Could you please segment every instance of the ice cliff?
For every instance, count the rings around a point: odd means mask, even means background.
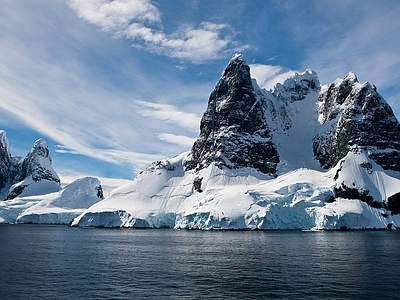
[[[321,86],[316,73],[309,69],[302,73],[297,73],[270,91],[262,89],[251,79],[249,67],[241,55],[236,55],[231,60],[211,93],[206,110],[201,121],[199,137],[190,151],[172,158],[152,163],[131,182],[115,190],[105,199],[96,203],[72,221],[73,226],[133,227],[205,229],[329,229],[352,228],[391,228],[400,227],[400,163],[399,159],[400,125],[386,101],[377,92],[376,87],[367,82],[360,84],[353,72],[331,84]]]

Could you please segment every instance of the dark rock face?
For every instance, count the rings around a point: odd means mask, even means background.
[[[394,215],[400,214],[400,192],[388,197],[386,205],[388,210],[390,210],[393,216]]]
[[[207,108],[202,118],[200,128],[200,136],[194,144],[190,155],[184,164],[186,170],[203,169],[213,163],[219,167],[237,168],[242,167],[252,167],[264,173],[274,174],[279,160],[279,156],[271,136],[264,114],[265,103],[256,98],[250,76],[250,68],[239,54],[231,60],[210,96]]]
[[[0,131],[0,190],[4,188],[6,185],[9,179],[9,171],[11,163],[11,155],[9,149],[8,142],[5,131]]]
[[[360,84],[354,74],[350,73],[340,82],[331,83],[325,92],[321,93],[319,97],[321,104],[319,112],[322,125],[315,138],[313,147],[315,156],[324,168],[330,168],[337,164],[349,151],[354,146],[362,147],[367,150],[371,158],[385,169],[400,171],[400,124],[394,115],[392,110],[386,102],[377,92],[375,86],[368,83]]]
[[[369,195],[369,191],[367,190],[360,190],[356,188],[353,188],[349,187],[342,183],[340,187],[338,187],[334,188],[334,195],[336,198],[339,197],[349,199],[357,199],[362,201],[366,203],[370,206],[376,208],[382,208],[383,206],[382,202],[377,201],[373,199],[373,197]]]
[[[101,185],[97,186],[96,189],[97,193],[96,194],[97,198],[102,199],[104,199],[104,195],[103,190]]]

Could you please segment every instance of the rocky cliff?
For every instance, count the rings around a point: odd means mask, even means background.
[[[268,174],[275,174],[277,165],[279,161],[279,155],[271,135],[265,115],[266,104],[265,99],[255,95],[250,74],[250,69],[241,55],[237,55],[229,63],[211,94],[209,99],[207,108],[202,118],[200,128],[200,136],[194,144],[190,156],[185,162],[186,170],[201,169],[206,168],[212,163],[220,167],[236,168],[241,167],[251,167]]]
[[[400,125],[388,103],[378,94],[376,87],[368,82],[361,84],[354,73],[350,73],[342,80],[337,80],[331,84],[324,86],[318,98],[319,104],[318,114],[321,125],[315,137],[314,144],[314,154],[324,168],[331,168],[339,162],[352,148],[361,147],[365,149],[373,160],[387,170],[400,171]]]

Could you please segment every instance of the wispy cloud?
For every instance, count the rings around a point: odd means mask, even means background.
[[[199,99],[207,99],[209,91],[209,83],[185,83],[171,76],[161,68],[168,70],[168,66],[152,64],[161,74],[154,75],[154,70],[145,70],[135,57],[126,54],[127,50],[119,48],[112,39],[104,39],[104,35],[86,25],[85,30],[80,30],[82,23],[69,21],[69,17],[76,21],[76,14],[58,2],[51,3],[52,18],[46,18],[47,9],[38,7],[36,12],[31,14],[35,4],[22,1],[10,1],[11,5],[6,5],[0,9],[0,29],[4,34],[0,35],[0,126],[5,129],[8,125],[24,127],[57,144],[56,153],[67,156],[71,154],[86,156],[101,161],[130,168],[137,173],[153,161],[185,151],[188,147],[190,139],[198,134],[200,116],[192,112],[202,111],[204,104]],[[145,22],[156,22],[158,10],[153,12],[145,7],[146,1],[142,1],[144,9],[134,8],[137,18]],[[116,17],[116,21],[109,20],[107,24],[121,24],[120,17]],[[181,106],[155,103],[156,102],[177,103]],[[132,101],[132,99],[149,99],[153,101]],[[130,11],[128,20],[134,13]],[[163,84],[168,77],[168,85]],[[163,133],[158,135],[161,127]],[[150,12],[147,16],[143,11]]]
[[[72,150],[67,147],[63,145],[56,145],[55,149],[54,151],[58,153],[65,154],[69,154],[78,155],[79,153],[79,152]]]
[[[104,0],[67,0],[68,5],[83,19],[98,26],[103,30],[112,34],[116,37],[125,37],[132,40],[135,47],[142,48],[154,53],[157,53],[197,64],[216,59],[224,55],[246,49],[249,46],[243,45],[239,45],[235,39],[235,33],[232,27],[225,23],[202,22],[196,26],[189,24],[182,25],[177,31],[169,34],[163,31],[161,14],[157,7],[148,0],[116,0],[112,1]]]
[[[185,136],[172,134],[168,133],[160,133],[157,135],[159,139],[169,143],[176,144],[189,149],[193,144],[196,139]]]
[[[200,124],[200,118],[196,114],[185,112],[180,110],[176,107],[172,105],[164,104],[142,101],[136,101],[137,107],[136,112],[143,116],[164,121],[167,122],[176,124],[184,128],[187,128],[195,132],[198,132]]]

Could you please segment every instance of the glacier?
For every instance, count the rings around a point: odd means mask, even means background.
[[[334,182],[334,178],[339,166],[327,172],[301,168],[280,175],[275,178],[258,172],[251,168],[241,168],[233,170],[219,168],[212,165],[198,172],[184,171],[183,162],[189,153],[185,153],[179,156],[153,164],[139,175],[135,180],[116,189],[105,199],[95,204],[73,220],[72,226],[130,227],[151,228],[200,229],[204,230],[217,229],[261,229],[265,230],[288,229],[339,229],[344,227],[351,228],[386,228],[390,226],[398,227],[400,223],[400,215],[392,215],[384,208],[374,208],[360,200],[339,198],[332,202]],[[373,171],[360,171],[359,164],[365,158],[361,153],[351,153],[343,159],[346,163],[341,165],[340,179],[354,181],[359,184],[370,183],[363,188],[375,188],[374,192],[383,195],[388,192],[397,191],[400,185],[400,179],[388,175],[383,169],[374,164]],[[201,192],[195,190],[193,183],[197,178],[201,178]]]
[[[96,178],[92,177],[85,177],[76,180],[56,192],[31,195],[21,195],[13,199],[0,202],[0,223],[17,224],[25,223],[46,224],[69,224],[73,218],[79,215],[95,203],[103,199],[103,193],[100,181]]]
[[[399,158],[400,126],[389,106],[377,92],[376,87],[368,83],[359,83],[355,74],[350,73],[343,79],[338,79],[334,83],[321,86],[315,71],[308,69],[302,73],[296,73],[282,84],[277,84],[273,90],[261,89],[255,80],[250,78],[249,68],[242,55],[235,55],[229,63],[211,94],[200,125],[200,135],[191,150],[175,157],[154,162],[131,182],[116,189],[105,199],[96,203],[72,221],[71,226],[156,228],[216,230],[307,230],[395,228],[400,227],[400,185]]]

